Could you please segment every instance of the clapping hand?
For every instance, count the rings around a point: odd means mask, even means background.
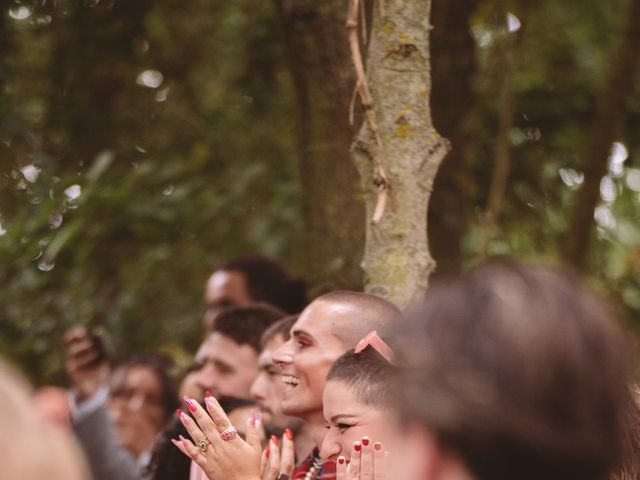
[[[350,462],[347,464],[345,457],[339,456],[336,465],[337,480],[387,480],[387,452],[385,452],[383,444],[379,442],[372,443],[368,437],[363,437],[361,441],[355,442],[352,447]]]
[[[246,441],[237,435],[226,414],[216,399],[209,395],[205,399],[206,410],[195,400],[185,397],[185,401],[189,410],[194,418],[178,410],[179,418],[189,433],[191,440],[181,436],[173,442],[182,452],[196,462],[210,479],[241,480],[261,480],[261,459],[262,451],[260,443],[260,436],[261,420],[254,416],[247,420],[246,431]]]
[[[292,474],[295,464],[295,452],[294,447],[293,434],[290,429],[286,429],[281,444],[276,436],[272,436],[262,455],[261,476],[261,480],[271,480],[288,479]]]

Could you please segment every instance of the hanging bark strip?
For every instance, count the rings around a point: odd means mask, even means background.
[[[360,4],[360,0],[351,0],[346,24],[348,32],[350,49],[356,74],[356,89],[361,100],[369,127],[374,136],[378,152],[378,159],[377,163],[378,177],[374,182],[378,190],[377,201],[371,221],[376,225],[381,220],[386,207],[388,192],[391,188],[384,164],[384,149],[377,124],[373,108],[371,92],[368,85],[358,37],[358,13],[364,11],[364,6]],[[353,122],[353,110],[355,106],[355,94],[350,109],[350,121]],[[362,36],[366,39],[366,26],[364,26]],[[365,18],[364,12],[361,17]]]
[[[371,7],[372,18],[365,70],[358,37],[358,14],[361,0],[350,0],[347,25],[349,44],[356,77],[356,93],[363,106],[364,120],[352,146],[353,157],[362,179],[368,218],[363,266],[366,291],[389,299],[403,307],[424,293],[435,264],[429,252],[427,237],[427,208],[438,167],[449,149],[449,142],[438,135],[433,126],[429,104],[431,89],[429,37],[431,0],[387,0]]]

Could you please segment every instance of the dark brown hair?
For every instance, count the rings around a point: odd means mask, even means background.
[[[403,352],[401,410],[407,420],[418,421],[435,434],[442,446],[456,451],[476,478],[484,480],[599,480],[608,478],[623,449],[624,425],[630,395],[627,383],[630,378],[629,350],[608,311],[583,287],[578,279],[543,267],[524,266],[511,262],[500,262],[479,267],[456,280],[432,286],[421,309],[401,329],[399,339]]]
[[[236,257],[219,267],[218,270],[240,272],[245,278],[249,295],[257,302],[264,302],[273,305],[289,314],[298,313],[305,308],[307,301],[305,283],[301,280],[294,278],[280,262],[264,255],[255,254]]]
[[[260,352],[260,342],[263,332],[271,325],[285,316],[284,312],[268,304],[254,304],[249,306],[233,307],[221,311],[217,316],[211,333],[219,333],[230,338],[240,345],[246,344],[253,348],[256,352]]]
[[[291,329],[300,315],[290,315],[282,318],[268,327],[262,335],[260,343],[262,349],[266,348],[266,344],[279,335],[283,337],[285,341],[289,340]]]
[[[364,404],[373,406],[377,408],[391,408],[395,390],[393,383],[396,378],[397,372],[395,368],[372,347],[369,346],[357,354],[352,349],[340,356],[332,366],[327,376],[327,381],[341,381],[352,391],[357,399]]]

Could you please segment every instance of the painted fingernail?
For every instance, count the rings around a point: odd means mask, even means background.
[[[377,451],[381,451],[382,449],[382,444],[380,442],[376,442],[374,445],[374,449]]]
[[[360,442],[355,442],[353,446],[355,451],[358,452],[360,452],[361,448],[361,446]]]
[[[370,441],[371,440],[367,437],[363,437],[362,440],[362,445],[366,447],[367,446],[369,445]]]
[[[266,447],[265,450],[265,454],[266,458],[269,458],[270,456],[270,451],[269,447]]]
[[[271,441],[277,446],[279,444],[278,437],[274,435],[271,436]]]
[[[263,418],[263,414],[262,413],[258,413],[256,416],[256,421],[258,422],[262,422]]]
[[[338,464],[343,465],[345,464],[345,458],[343,457],[339,457],[338,460]]]
[[[290,428],[286,428],[284,434],[285,432],[285,436],[290,440],[293,440],[293,433],[291,429]]]
[[[183,413],[181,409],[178,408],[175,413],[178,419],[182,418],[181,417],[182,412]]]
[[[205,398],[211,397],[212,395],[212,393],[208,390],[206,390],[205,393]]]
[[[185,395],[183,398],[185,403],[190,411],[193,413],[194,412],[196,412],[197,408],[194,401],[189,398]]]

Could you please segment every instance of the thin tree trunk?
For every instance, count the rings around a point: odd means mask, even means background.
[[[498,126],[494,156],[494,165],[487,203],[484,214],[484,227],[485,233],[483,252],[487,255],[490,244],[495,234],[495,230],[504,204],[512,162],[510,135],[513,126],[514,96],[512,79],[513,75],[513,51],[514,44],[513,33],[506,31],[506,20],[507,10],[504,1],[497,1],[501,17],[505,22],[504,37],[500,39],[497,54],[497,68],[500,79],[500,93],[498,119]]]
[[[619,135],[626,111],[625,104],[633,90],[640,57],[638,50],[640,43],[640,0],[633,0],[626,18],[627,23],[620,39],[620,43],[612,57],[611,69],[605,91],[601,97],[591,134],[587,142],[584,156],[585,162],[585,180],[577,195],[565,244],[565,260],[578,270],[584,270],[588,260],[595,209],[600,198],[600,181],[607,171],[608,155],[612,145]]]
[[[475,46],[471,33],[470,21],[477,5],[477,0],[433,0],[432,7],[433,32],[431,53],[433,92],[431,103],[435,127],[447,138],[451,140],[453,147],[441,165],[436,178],[428,213],[429,243],[432,254],[437,264],[436,275],[460,272],[462,265],[462,252],[461,245],[467,221],[466,205],[469,199],[466,186],[470,180],[465,161],[466,147],[469,143],[466,121],[473,107],[474,97],[472,82],[476,67]]]
[[[438,167],[449,148],[448,142],[440,137],[433,126],[429,103],[431,88],[429,41],[431,1],[427,0],[390,0],[378,2],[373,14],[372,33],[368,52],[367,77],[371,98],[370,115],[364,123],[353,144],[354,159],[360,172],[366,196],[367,218],[367,231],[363,264],[366,290],[389,299],[401,306],[405,306],[425,291],[435,264],[429,252],[426,219],[429,199]]]
[[[354,131],[349,122],[349,104],[354,78],[350,67],[347,41],[344,29],[344,9],[342,0],[325,0],[318,2],[307,0],[274,0],[283,33],[284,45],[296,98],[297,113],[295,123],[299,169],[304,197],[303,201],[305,223],[306,253],[305,261],[309,278],[317,292],[339,288],[362,289],[362,273],[359,265],[364,241],[364,229],[361,222],[364,208],[359,191],[358,173],[350,160],[349,148]]]

